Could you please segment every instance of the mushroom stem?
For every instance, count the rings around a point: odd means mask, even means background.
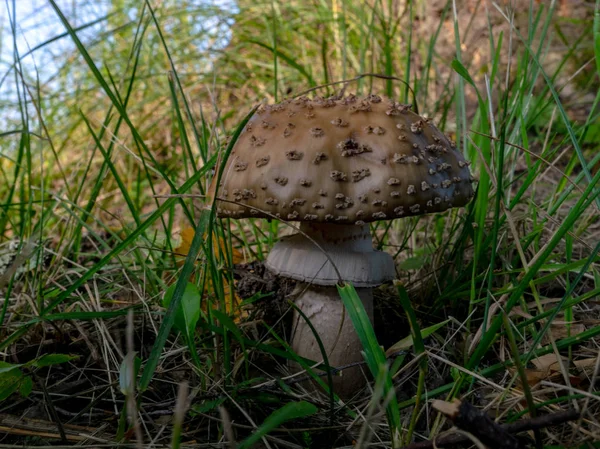
[[[340,282],[350,282],[355,286],[370,320],[373,321],[373,295],[372,288],[395,277],[393,259],[389,254],[373,249],[369,226],[308,223],[302,223],[298,234],[282,238],[271,250],[266,264],[269,269],[279,275],[292,278],[304,282],[298,286],[299,292],[295,299],[296,306],[311,322],[323,343],[330,367],[338,367],[362,360],[361,350],[362,346],[348,313],[345,309],[335,285]],[[291,345],[296,354],[316,362],[323,361],[322,353],[312,330],[299,313],[295,311]],[[334,379],[334,391],[342,397],[349,397],[364,385],[366,379],[359,366],[346,369]]]
[[[348,313],[343,304],[335,287],[320,287],[301,284],[302,291],[295,300],[296,306],[309,320],[318,333],[326,353],[329,366],[336,368],[363,360],[361,352],[362,346]],[[323,355],[313,332],[299,312],[295,311],[294,316],[291,346],[297,355],[318,362],[324,361]],[[345,369],[333,377],[333,389],[341,398],[349,398],[360,388],[365,385],[367,379],[363,373],[361,366],[354,366]],[[360,297],[371,322],[373,322],[373,294],[371,288],[357,288]],[[292,369],[297,370],[298,364],[292,364]]]

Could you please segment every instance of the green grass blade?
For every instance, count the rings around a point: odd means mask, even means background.
[[[397,290],[400,303],[409,321],[414,344],[415,356],[420,356],[425,352],[425,348],[420,327],[414,310],[411,304],[410,299],[406,290],[400,283],[397,283]],[[420,399],[424,388],[425,378],[427,371],[427,357],[422,357],[419,363],[419,378],[418,380],[415,407],[412,413],[408,431],[405,439],[405,443],[410,443],[415,429],[421,406]]]
[[[260,427],[257,428],[252,435],[242,442],[238,447],[240,449],[246,449],[250,448],[261,440],[264,436],[284,423],[288,421],[306,417],[315,414],[318,410],[316,406],[308,402],[301,401],[299,402],[292,402],[285,405],[268,416]]]
[[[163,349],[175,319],[175,312],[179,306],[189,278],[194,268],[195,262],[203,241],[206,237],[209,242],[207,246],[212,249],[212,235],[211,228],[215,215],[215,209],[216,201],[212,198],[213,203],[209,209],[203,209],[200,216],[190,248],[176,284],[175,290],[153,346],[140,381],[140,391],[145,391],[148,387],[153,376]],[[254,113],[257,107],[254,107],[242,122],[238,125],[226,150],[223,159],[225,163],[231,151],[241,132],[250,118]],[[199,174],[203,173],[204,169],[200,169],[186,184],[190,185],[199,178]],[[217,179],[217,185],[224,169],[224,162],[219,168]]]
[[[600,0],[596,0],[594,11],[593,33],[594,45],[594,51],[595,55],[597,75],[600,79]]]
[[[54,0],[48,0],[74,42],[99,84],[128,126],[134,138],[135,143],[143,149],[155,168],[159,169],[160,166],[140,135],[137,129],[132,122],[117,94],[110,87],[96,66],[88,52],[71,25],[60,9],[56,4]],[[161,172],[162,176],[174,193],[178,193],[177,189],[169,177]],[[192,216],[186,204],[182,199],[178,199],[190,221],[192,221]]]
[[[343,286],[337,286],[338,291],[346,309],[351,319],[363,347],[365,359],[372,374],[376,379],[382,366],[386,365],[387,361],[383,350],[379,344],[375,335],[373,328],[359,296],[352,284],[347,283]],[[387,407],[388,424],[390,428],[390,434],[394,448],[400,442],[401,422],[395,395],[392,395]],[[391,378],[388,376],[384,385],[384,397],[390,397],[390,392],[394,389]]]
[[[307,72],[305,68],[298,63],[295,59],[291,57],[279,50],[269,45],[255,39],[249,39],[248,42],[252,43],[269,51],[273,53],[273,55],[282,60],[295,69],[305,77],[310,87],[316,86],[316,83],[311,74]]]
[[[507,301],[504,310],[508,313],[516,304],[542,266],[564,236],[572,227],[576,221],[583,213],[592,202],[597,200],[598,193],[593,193],[595,186],[600,180],[600,172],[598,172],[587,187],[584,193],[579,199],[575,206],[571,209],[559,228],[558,228],[544,248],[538,256],[534,264],[531,265],[528,272],[524,275]],[[469,360],[467,367],[471,369],[477,366],[495,339],[502,322],[502,317],[497,317],[492,323],[489,329],[484,335],[480,343]]]

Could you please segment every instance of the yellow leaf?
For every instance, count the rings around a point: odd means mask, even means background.
[[[232,316],[235,322],[238,322],[242,319],[247,316],[247,313],[241,309],[240,305],[242,301],[234,291],[233,305],[230,299],[231,291],[227,281],[223,280],[224,295],[226,303],[225,310],[228,315]],[[190,250],[192,241],[195,235],[195,230],[191,227],[185,227],[180,233],[181,240],[180,244],[175,250],[176,255],[185,258]],[[213,250],[217,253],[225,253],[227,248],[225,241],[214,236],[213,241]],[[235,248],[232,248],[232,260],[233,264],[238,264],[245,261],[243,254]],[[205,292],[214,292],[212,281],[208,280],[205,286]],[[183,259],[178,264],[183,264]]]
[[[195,229],[188,227],[183,229],[180,233],[181,238],[181,242],[179,246],[175,250],[176,255],[185,257],[189,252],[193,238],[195,234]]]
[[[181,239],[181,243],[175,250],[176,255],[185,257],[189,252],[192,241],[195,235],[195,230],[191,227],[186,227],[180,233]],[[225,241],[221,238],[214,236],[213,239],[213,250],[217,253],[227,253],[227,246]],[[231,250],[233,264],[243,263],[246,260],[241,251],[232,247]]]

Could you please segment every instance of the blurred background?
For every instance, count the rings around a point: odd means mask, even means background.
[[[532,53],[553,83],[571,120],[585,123],[597,90],[592,33],[594,2],[573,0],[520,2],[469,0],[457,1],[347,0],[279,1],[154,1],[125,0],[57,1],[56,5],[75,32],[108,87],[123,101],[131,120],[166,175],[179,186],[194,168],[198,168],[252,105],[264,100],[277,101],[313,87],[354,77],[365,72],[398,77],[408,83],[412,92],[401,82],[364,78],[349,85],[348,91],[364,92],[375,90],[417,105],[419,110],[466,147],[465,133],[477,109],[477,96],[450,66],[455,57],[465,65],[483,95],[496,104],[503,94],[522,82],[525,122],[529,129],[546,125],[550,115],[543,78],[528,52]],[[5,1],[0,7],[0,163],[0,195],[12,181],[14,158],[22,141],[18,130],[26,126],[31,133],[32,163],[30,178],[38,185],[43,178],[48,193],[67,196],[70,201],[86,201],[92,184],[82,183],[77,196],[67,187],[85,166],[85,176],[92,180],[102,165],[104,157],[92,149],[94,143],[83,117],[98,131],[117,120],[109,98],[50,3],[42,0]],[[115,142],[114,166],[141,195],[136,199],[141,207],[154,207],[146,195],[148,178],[136,186],[132,176],[139,169],[128,126],[111,127],[99,138]],[[98,204],[119,211],[119,201],[113,198],[113,181],[108,177]],[[597,142],[598,128],[596,124],[587,131],[586,141]],[[181,108],[186,128],[179,129],[174,102]],[[157,192],[168,187],[157,175]],[[494,70],[493,84],[486,87],[485,80]],[[170,83],[168,74],[176,70],[178,79]],[[332,93],[334,88],[320,88],[318,94]],[[206,133],[198,129],[203,120]]]

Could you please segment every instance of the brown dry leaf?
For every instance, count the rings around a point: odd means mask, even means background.
[[[564,324],[560,324],[553,322],[550,328],[550,331],[555,340],[559,340],[571,336],[575,336],[587,330],[584,324],[579,322],[572,322],[570,325],[570,330],[566,323]]]
[[[549,375],[553,372],[559,372],[560,370],[559,362],[557,356],[553,353],[549,353],[536,358],[531,360],[531,362],[536,368],[536,369]]]
[[[526,369],[525,372],[527,383],[529,386],[533,386],[537,384],[541,381],[545,379],[544,373],[538,370],[534,369]],[[511,370],[511,374],[514,374],[514,370]],[[519,379],[519,383],[521,383],[521,379]]]
[[[543,380],[548,380],[554,376],[560,375],[560,366],[557,357],[553,352],[536,358],[531,361],[535,368],[526,368],[525,371],[528,385],[532,386]]]
[[[532,386],[543,380],[557,380],[557,378],[562,378],[559,361],[555,353],[550,353],[536,358],[531,361],[535,368],[530,368],[525,370],[528,384]],[[574,361],[570,367],[574,366],[580,370],[590,375],[593,371],[596,362],[596,358],[589,358]],[[576,375],[569,375],[569,380],[573,386],[580,384],[582,380]],[[563,358],[563,363],[568,366],[568,361]]]
[[[593,358],[589,358],[577,360],[573,362],[573,366],[574,365],[579,369],[591,375],[592,374],[596,364],[596,359],[594,356]]]
[[[556,340],[560,340],[569,337],[575,336],[585,331],[587,327],[581,322],[569,322],[564,319],[564,313],[560,313],[553,321],[549,330],[552,337]],[[531,319],[535,316],[522,310],[522,308],[518,306],[511,310],[510,316],[519,316],[526,319]],[[541,301],[541,305],[550,305],[558,302],[561,298],[547,298]],[[549,339],[548,335],[544,335],[543,343],[549,343]],[[529,310],[535,310],[535,304],[531,303],[529,306]]]

